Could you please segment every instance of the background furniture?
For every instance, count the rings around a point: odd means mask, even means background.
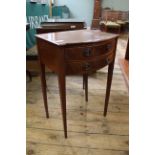
[[[101,21],[108,21],[117,22],[115,23],[120,24],[120,30],[124,31],[127,30],[128,30],[129,18],[129,13],[130,12],[126,11],[113,10],[109,8],[102,9],[101,3],[103,2],[100,0],[94,0],[94,12],[93,16],[92,25],[91,27],[94,29],[98,29],[102,27],[102,31],[104,28],[104,24],[101,24],[101,27],[100,24]],[[118,34],[118,27],[113,26],[111,30],[111,26],[108,26],[109,31],[112,30],[112,32],[115,32],[115,29]]]
[[[99,29],[99,25],[101,18],[101,0],[94,0],[94,13],[92,22],[92,26],[90,26],[94,29]]]
[[[127,11],[121,11],[106,9],[102,9],[102,19],[100,23],[100,25],[101,29],[109,32],[118,32],[116,33],[124,32],[129,30],[129,12]],[[111,22],[114,24],[107,24],[107,25],[105,24],[109,22]],[[119,25],[119,27],[117,26],[115,25]]]
[[[46,21],[41,23],[40,27],[37,28],[37,33],[53,32],[61,31],[76,30],[80,29],[84,29],[85,25],[85,22],[80,20],[72,19],[49,19]]]
[[[111,10],[107,9],[109,10],[105,9],[102,9],[102,20],[107,21],[115,21],[119,20],[124,21],[128,21],[129,19],[129,12],[127,11]]]
[[[48,108],[47,101],[46,84],[45,73],[45,66],[46,66],[57,74],[58,76],[60,95],[62,111],[65,138],[67,138],[67,131],[66,108],[66,81],[65,79],[66,75],[75,74],[80,74],[84,75],[84,81],[86,97],[86,101],[88,101],[88,75],[94,72],[99,69],[108,65],[108,70],[107,85],[105,103],[104,112],[104,116],[106,116],[107,112],[108,105],[112,80],[114,66],[116,51],[116,46],[118,35],[105,33],[98,30],[77,30],[75,31],[61,32],[36,35],[37,39],[37,43],[39,56],[39,60],[41,71],[41,79],[43,96],[45,109],[46,113],[46,117],[49,118]]]
[[[121,32],[121,28],[120,24],[114,23],[116,22],[108,21],[101,21],[100,24],[100,30],[107,32],[119,33],[118,34]]]

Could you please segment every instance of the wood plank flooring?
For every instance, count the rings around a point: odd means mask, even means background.
[[[120,68],[118,64],[118,58],[125,53],[125,48],[126,40],[122,40],[120,39],[118,43],[117,56],[115,67],[113,80],[110,100],[109,105],[107,117],[103,117],[103,113],[105,93],[106,86],[107,68],[102,69],[97,72],[89,77],[89,101],[85,102],[84,94],[84,90],[82,88],[82,76],[71,76],[67,77],[67,109],[68,131],[68,139],[64,138],[61,112],[57,78],[55,74],[51,73],[47,73],[48,100],[50,117],[50,118],[46,120],[42,97],[40,81],[40,77],[38,76],[33,77],[32,82],[27,82],[27,151],[27,155],[129,155],[129,144],[128,109],[129,111],[128,102],[128,91],[125,84]]]
[[[129,61],[123,58],[124,59],[120,59],[119,61],[122,72],[124,76],[124,78],[126,82],[127,87],[129,87]]]

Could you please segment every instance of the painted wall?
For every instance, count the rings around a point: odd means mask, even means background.
[[[102,0],[102,6],[103,8],[108,7],[109,7],[115,10],[128,11],[129,9],[129,0]]]
[[[93,16],[94,0],[55,0],[55,4],[58,5],[65,5],[69,7],[71,13],[71,17],[73,18],[82,19],[86,21],[88,27],[89,25],[90,27],[92,20]],[[102,0],[102,7],[110,7],[114,9],[114,10],[118,10],[127,11],[129,10],[129,0]]]
[[[70,10],[72,19],[73,18],[75,18],[86,21],[87,26],[90,26],[92,21],[93,16],[94,0],[55,0],[55,4],[58,5],[66,5]]]

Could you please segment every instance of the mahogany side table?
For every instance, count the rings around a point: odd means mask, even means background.
[[[84,85],[85,89],[86,101],[88,100],[88,75],[108,65],[108,69],[107,84],[105,101],[104,112],[104,116],[106,116],[107,112],[108,105],[113,74],[114,65],[116,52],[116,48],[118,35],[104,32],[102,32],[99,30],[76,30],[74,31],[69,31],[50,33],[40,34],[36,35],[40,67],[42,90],[46,115],[47,118],[49,118],[47,99],[46,85],[45,72],[45,65],[50,69],[55,72],[58,76],[59,87],[61,103],[62,114],[65,138],[67,138],[67,130],[66,107],[66,83],[65,76],[71,74],[79,74],[84,75]]]

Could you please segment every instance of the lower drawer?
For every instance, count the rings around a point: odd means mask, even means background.
[[[102,58],[99,57],[93,60],[88,61],[76,62],[67,62],[66,67],[66,73],[69,74],[88,74],[100,69],[108,65],[112,62],[114,57],[113,54],[110,54]]]

